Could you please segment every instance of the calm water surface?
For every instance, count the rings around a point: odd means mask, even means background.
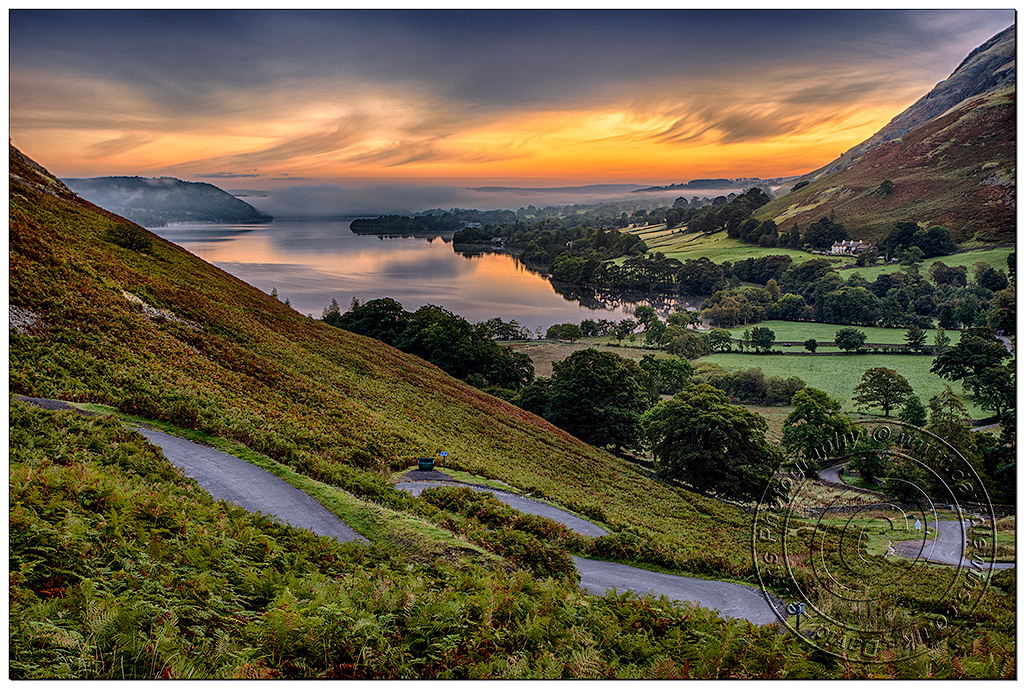
[[[449,238],[385,237],[352,233],[349,220],[277,221],[264,225],[178,225],[156,228],[152,231],[269,294],[275,287],[281,300],[289,299],[295,310],[318,317],[333,297],[345,311],[353,298],[364,301],[385,297],[395,298],[410,312],[428,303],[442,306],[474,323],[496,316],[506,321],[513,319],[532,329],[590,318],[620,319],[631,315],[634,305],[587,299],[571,301],[559,294],[548,280],[504,254],[460,254],[455,252]]]

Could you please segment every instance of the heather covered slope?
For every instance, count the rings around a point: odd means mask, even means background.
[[[939,83],[930,91],[868,139],[857,145],[829,164],[802,177],[796,181],[814,181],[825,175],[847,167],[868,151],[884,143],[906,135],[918,127],[960,105],[965,101],[979,95],[1015,86],[1015,61],[1016,41],[1015,26],[1011,26],[999,33],[971,52],[948,78]]]
[[[597,518],[615,529],[629,524],[656,538],[686,570],[744,577],[752,573],[746,543],[748,518],[736,509],[650,481],[627,464],[591,448],[536,417],[462,383],[417,358],[309,318],[163,240],[65,192],[12,151],[10,270],[11,301],[25,326],[11,331],[10,368],[12,393],[102,403],[139,416],[167,421],[238,441],[315,478],[387,503],[400,499],[384,478],[391,467],[407,467],[419,456],[447,450],[449,465],[501,480]],[[135,251],[121,246],[132,232],[140,237]],[[716,541],[716,555],[707,556],[705,544]],[[22,177],[36,179],[37,186],[21,183]]]
[[[908,221],[947,227],[958,242],[972,241],[1007,243],[1015,241],[1016,123],[1015,89],[1013,85],[978,95],[899,138],[874,147],[851,164],[758,209],[754,217],[773,220],[783,228],[799,222],[803,226],[822,217],[830,217],[846,226],[852,237],[879,243],[897,222]]]

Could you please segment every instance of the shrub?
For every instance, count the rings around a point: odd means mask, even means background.
[[[128,250],[141,253],[151,251],[153,242],[151,233],[136,225],[123,223],[119,223],[111,226],[107,231],[106,239],[111,242]]]

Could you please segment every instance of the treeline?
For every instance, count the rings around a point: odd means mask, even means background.
[[[436,305],[425,305],[412,313],[405,311],[400,303],[390,298],[370,300],[363,305],[353,298],[349,311],[342,313],[335,299],[324,309],[322,320],[331,325],[380,340],[405,352],[419,356],[453,376],[477,387],[495,393],[504,390],[517,390],[533,381],[534,367],[527,355],[499,345],[494,340],[496,323],[490,321],[474,325],[464,319]]]
[[[560,257],[567,256],[599,263],[624,256],[639,256],[646,252],[647,246],[637,235],[612,230],[607,227],[593,226],[592,219],[584,215],[525,222],[518,222],[508,225],[491,225],[461,229],[454,235],[453,240],[456,244],[492,244],[496,238],[502,242],[505,249],[516,253],[523,262],[532,267],[547,271]]]
[[[468,223],[502,223],[513,222],[516,218],[516,214],[507,210],[498,210],[484,211],[469,209],[453,209],[448,211],[429,211],[410,216],[402,215],[384,215],[373,218],[360,218],[352,221],[350,227],[354,233],[365,233],[384,232],[398,234],[443,234],[455,232],[461,229]]]
[[[946,330],[975,326],[987,326],[1008,332],[1015,332],[1015,295],[1010,280],[1013,274],[1015,254],[1010,254],[1005,272],[984,262],[977,262],[969,273],[965,266],[948,266],[941,261],[933,263],[926,277],[917,269],[879,275],[872,283],[855,273],[846,282],[826,259],[814,259],[781,271],[786,261],[776,260],[772,271],[779,276],[770,278],[765,287],[743,286],[718,290],[702,303],[701,314],[713,327],[733,327],[769,319],[798,321],[805,320],[845,325],[933,328],[935,323]],[[725,282],[724,274],[713,270],[713,264],[704,265],[704,274]],[[767,276],[771,272],[765,269],[760,276]]]

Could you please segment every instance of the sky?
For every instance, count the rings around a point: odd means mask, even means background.
[[[482,186],[558,186],[613,183],[663,184],[699,178],[789,176],[817,169],[875,132],[952,72],[971,50],[1015,21],[1014,10],[882,10],[450,11],[384,10],[346,11],[126,11],[10,10],[10,136],[15,146],[62,178],[119,175],[172,176],[233,189],[287,190],[295,203],[319,195],[399,188],[440,199],[453,189]]]

